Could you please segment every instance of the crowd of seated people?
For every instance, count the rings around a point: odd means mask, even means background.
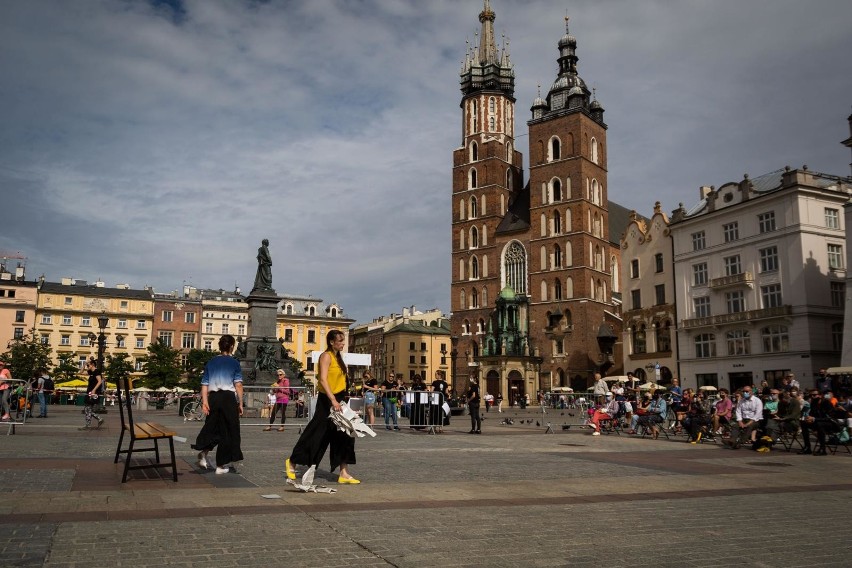
[[[628,425],[627,434],[649,434],[656,440],[664,426],[670,433],[686,432],[690,443],[696,444],[705,438],[723,437],[726,447],[734,449],[747,445],[759,451],[767,451],[786,436],[786,447],[801,433],[801,454],[826,455],[826,444],[848,443],[852,434],[852,391],[845,389],[839,399],[834,396],[831,381],[821,378],[815,388],[801,390],[793,375],[788,373],[776,389],[763,380],[760,387],[746,385],[733,393],[721,388],[714,399],[709,396],[714,389],[702,390],[682,389],[675,378],[668,390],[640,391],[616,382],[601,404],[589,410],[589,423],[595,436],[600,434],[602,421],[611,420]],[[811,436],[817,441],[812,445]]]

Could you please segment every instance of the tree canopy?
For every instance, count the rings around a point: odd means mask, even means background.
[[[179,384],[182,371],[180,359],[180,351],[169,346],[157,339],[148,346],[148,354],[144,359],[144,366],[145,376],[134,386],[139,386],[139,382],[143,382],[144,386],[155,389],[160,387],[173,388]]]
[[[0,355],[0,359],[5,360],[13,378],[28,381],[41,369],[50,369],[52,365],[51,355],[52,351],[49,343],[43,342],[37,335],[34,328],[29,333],[20,338],[11,340],[8,345],[8,351]]]

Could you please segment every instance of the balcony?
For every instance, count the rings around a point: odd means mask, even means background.
[[[754,279],[752,272],[743,272],[743,273],[711,279],[710,284],[711,289],[717,290],[730,288],[745,287],[743,286],[753,287]]]
[[[685,319],[682,323],[682,327],[687,330],[705,327],[713,327],[730,324],[756,321],[789,316],[793,313],[790,305],[784,305],[784,306],[720,315],[701,318]]]

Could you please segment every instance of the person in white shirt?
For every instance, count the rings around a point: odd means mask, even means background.
[[[735,422],[732,427],[730,439],[725,442],[730,449],[738,449],[746,439],[750,439],[752,431],[757,428],[763,416],[763,404],[759,397],[755,396],[750,386],[745,386],[742,391],[742,400],[737,404],[735,412]]]

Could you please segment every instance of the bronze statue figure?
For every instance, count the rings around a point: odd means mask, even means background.
[[[255,280],[253,290],[268,291],[272,291],[272,277],[271,270],[272,262],[268,247],[269,243],[268,239],[263,239],[262,244],[257,253],[258,266]]]

